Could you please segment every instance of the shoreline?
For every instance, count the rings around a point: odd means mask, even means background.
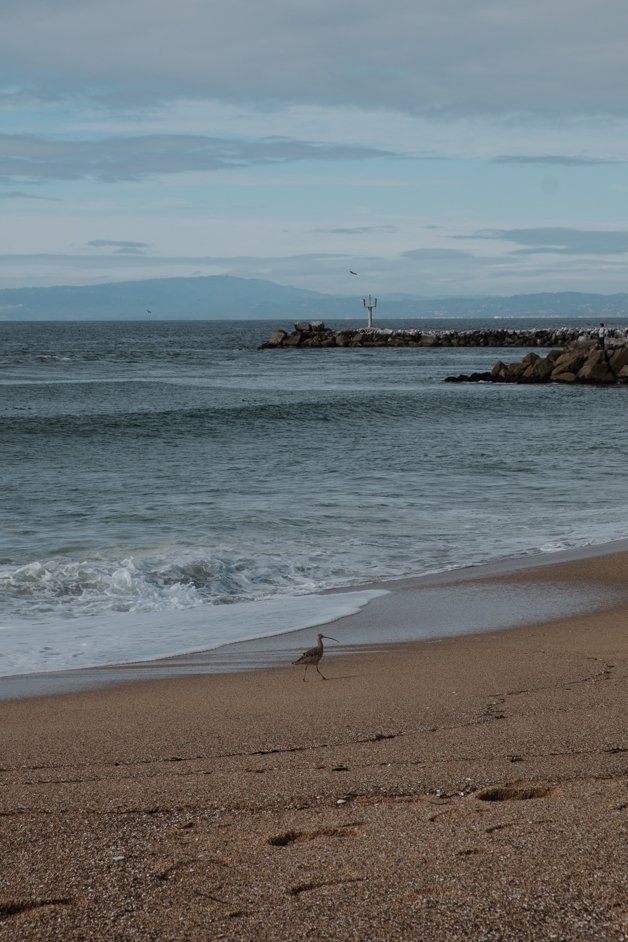
[[[513,580],[531,596],[542,583],[595,584],[623,599],[602,610],[553,618],[523,627],[359,649],[322,663],[327,682],[288,664],[249,672],[181,676],[0,703],[0,770],[0,941],[61,942],[108,938],[116,942],[205,942],[209,938],[295,942],[315,939],[416,942],[526,942],[556,938],[564,942],[626,942],[628,927],[625,827],[628,808],[626,715],[628,550],[486,576],[479,586]]]
[[[69,693],[136,682],[184,676],[261,670],[290,663],[310,643],[316,628],[339,631],[340,648],[328,648],[328,656],[346,655],[357,649],[384,648],[408,642],[491,632],[503,628],[508,630],[579,613],[609,609],[628,600],[628,589],[612,584],[612,596],[606,596],[602,587],[604,567],[594,566],[597,589],[584,579],[585,588],[574,586],[573,567],[579,565],[590,572],[593,561],[628,552],[628,540],[502,559],[457,569],[325,590],[322,595],[335,595],[359,591],[380,591],[382,595],[365,604],[358,612],[310,627],[286,630],[278,634],[222,644],[214,648],[143,661],[0,677],[0,701]],[[521,598],[521,585],[528,583],[533,572],[537,581],[535,600]],[[377,626],[386,623],[385,636]],[[426,625],[426,599],[430,602]]]

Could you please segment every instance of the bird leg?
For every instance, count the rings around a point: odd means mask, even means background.
[[[318,665],[316,665],[316,669],[319,674],[322,678],[324,680],[328,679],[323,675],[321,671],[319,670]]]
[[[306,665],[305,668],[304,675],[302,679],[304,682],[306,679],[307,669],[309,665]]]

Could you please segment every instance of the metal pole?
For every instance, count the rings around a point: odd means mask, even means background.
[[[367,325],[369,329],[373,327],[373,310],[377,305],[377,298],[373,298],[370,294],[367,298],[363,298],[363,304],[367,311],[368,312]]]

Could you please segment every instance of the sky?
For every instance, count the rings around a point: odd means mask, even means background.
[[[162,277],[223,274],[259,278],[332,294],[447,296],[504,295],[542,291],[628,292],[628,4],[623,0],[329,0],[106,0],[0,0],[0,288],[99,283]]]

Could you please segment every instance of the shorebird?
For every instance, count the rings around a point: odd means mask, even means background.
[[[335,641],[336,643],[340,643],[337,640],[321,634],[317,634],[317,645],[307,650],[293,663],[298,664],[305,665],[305,671],[302,679],[305,681],[308,667],[315,666],[317,671],[325,681],[326,678],[319,669],[318,665],[324,653],[323,639]]]

